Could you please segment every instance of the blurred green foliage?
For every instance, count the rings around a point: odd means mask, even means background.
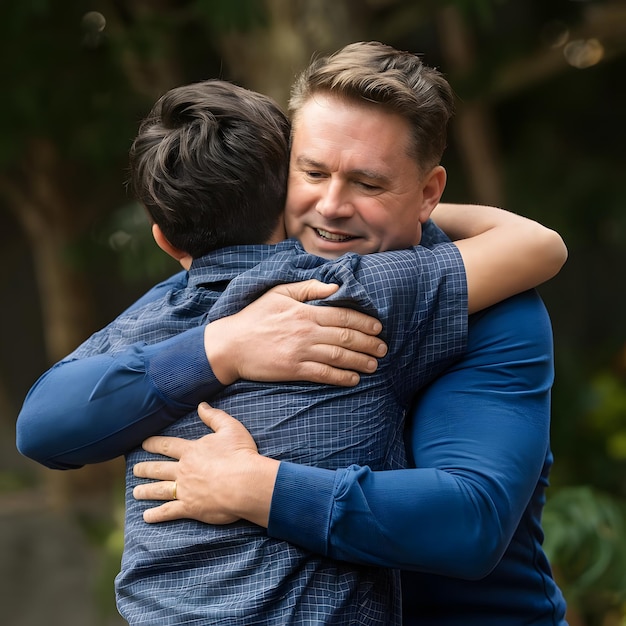
[[[583,614],[587,623],[600,625],[603,616],[610,612],[621,611],[626,602],[626,508],[623,502],[613,497],[588,487],[571,487],[561,489],[551,497],[544,512],[545,548],[569,604]]]

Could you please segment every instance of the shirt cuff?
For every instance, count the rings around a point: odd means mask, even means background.
[[[271,504],[268,531],[269,536],[287,541],[321,555],[328,555],[328,534],[332,508],[335,479],[335,471],[285,462],[281,462],[275,485]]]
[[[144,348],[144,354],[146,371],[157,390],[170,402],[190,405],[195,408],[201,401],[208,401],[211,397],[225,388],[216,377],[207,359],[204,348],[204,325],[182,333],[162,342]]]

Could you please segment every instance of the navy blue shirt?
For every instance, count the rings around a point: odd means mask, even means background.
[[[334,472],[281,462],[273,496],[268,533],[324,555],[355,562],[402,568],[404,626],[565,626],[566,601],[554,580],[543,546],[541,519],[553,459],[549,444],[550,416],[550,392],[553,381],[552,330],[547,312],[537,293],[532,290],[470,316],[467,353],[419,394],[407,419],[407,444],[413,468],[391,472],[373,472],[370,468],[354,466]]]

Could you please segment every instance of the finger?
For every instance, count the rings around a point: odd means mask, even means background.
[[[141,478],[146,478],[154,480],[165,480],[172,481],[176,479],[176,474],[178,465],[176,462],[168,461],[144,461],[134,465],[133,470],[134,475]]]
[[[382,325],[380,321],[375,318],[358,311],[351,309],[332,306],[317,306],[310,309],[309,316],[322,326],[338,327],[345,329],[350,329],[356,332],[376,336],[382,331]]]
[[[370,334],[377,335],[382,331],[382,324],[375,318],[353,309],[332,306],[330,307],[318,307],[319,313],[318,323],[329,326],[338,326],[344,328],[349,328]],[[312,280],[278,286],[277,291],[302,302],[325,298],[336,292],[339,286],[335,284],[328,284],[312,279]]]
[[[336,326],[351,329],[373,335],[378,335],[382,330],[382,325],[379,320],[356,310],[338,307],[315,307],[316,317],[319,324],[327,326]],[[336,292],[339,287],[337,284],[326,284],[314,279],[302,282],[279,285],[269,291],[284,295],[301,302],[326,298]]]
[[[378,367],[378,360],[360,352],[345,349],[335,345],[322,345],[310,345],[302,356],[303,360],[298,363],[292,371],[295,380],[303,380],[316,383],[328,384],[338,386],[352,387],[358,384],[360,380],[359,373],[368,374],[375,372]],[[382,345],[386,351],[386,346]]]
[[[336,357],[343,355],[344,357],[348,356],[347,352],[359,353],[377,358],[385,356],[387,352],[387,346],[385,342],[378,337],[348,328],[336,328],[332,327],[324,330],[325,338],[324,344],[329,344],[329,346],[338,350]]]
[[[190,515],[185,505],[182,501],[177,500],[165,503],[145,510],[143,514],[144,521],[148,523],[156,523],[181,519],[198,519]],[[227,524],[238,520],[231,515],[215,514],[209,520],[200,519],[198,520],[213,524]]]
[[[155,523],[180,519],[184,518],[186,513],[183,502],[177,501],[170,501],[156,507],[149,508],[144,511],[143,516],[144,521],[148,523]]]
[[[274,287],[271,291],[285,295],[293,299],[303,302],[310,300],[323,299],[337,291],[339,285],[331,283],[327,284],[314,279],[305,281],[281,285]]]
[[[300,364],[298,370],[292,379],[297,380],[330,385],[344,387],[355,387],[360,381],[360,376],[357,372],[333,367],[317,362],[306,362]]]
[[[180,459],[189,442],[181,438],[160,436],[154,436],[145,440],[142,445],[143,449],[149,452],[177,459]]]
[[[310,346],[302,355],[303,361],[309,361],[318,363],[335,368],[363,373],[373,373],[378,367],[378,359],[362,352],[344,348],[336,345],[328,345],[322,344]]]
[[[310,333],[310,343],[303,346],[305,353],[303,360],[309,358],[305,355],[311,350],[311,359],[331,364],[347,365],[352,366],[352,361],[356,358],[361,365],[372,358],[376,359],[384,357],[387,353],[388,348],[384,341],[378,337],[345,328],[318,326],[313,333]],[[317,350],[318,354],[312,353]],[[372,371],[359,369],[361,371]]]
[[[171,501],[176,500],[175,496],[176,486],[176,481],[167,480],[169,481],[160,481],[138,485],[133,490],[133,497],[138,500],[158,500]]]

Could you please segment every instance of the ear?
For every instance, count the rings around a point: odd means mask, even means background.
[[[438,165],[433,168],[426,176],[423,184],[422,197],[422,205],[420,209],[419,222],[424,223],[429,219],[432,212],[439,203],[442,195],[444,191],[447,179],[447,174],[444,166]]]
[[[152,234],[155,241],[160,248],[170,256],[179,262],[183,268],[188,270],[191,266],[192,258],[189,254],[173,246],[165,236],[160,228],[157,224],[152,224]]]

